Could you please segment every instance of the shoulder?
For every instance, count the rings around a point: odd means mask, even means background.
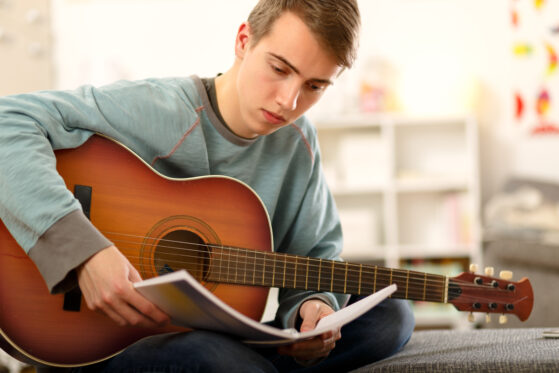
[[[188,104],[195,108],[201,105],[201,100],[199,92],[197,88],[196,79],[200,80],[195,76],[189,77],[148,78],[147,79],[130,81],[126,80],[118,81],[112,84],[104,86],[98,88],[98,90],[110,95],[113,94],[121,96],[124,92],[129,98],[134,96],[151,100],[155,100],[155,104],[159,100],[172,100],[165,103],[177,101]]]
[[[316,128],[314,126],[307,117],[303,116],[294,122],[287,128],[291,131],[292,135],[296,137],[299,146],[304,148],[299,150],[305,150],[313,163],[319,150]]]

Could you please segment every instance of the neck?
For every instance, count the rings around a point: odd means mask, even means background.
[[[238,136],[242,137],[246,137],[241,130],[242,126],[242,122],[240,110],[239,111],[240,105],[236,85],[238,68],[238,64],[236,62],[229,70],[215,79],[217,103],[222,116],[230,130]]]
[[[386,268],[374,265],[358,264],[322,259],[304,257],[279,253],[271,253],[227,247],[214,249],[214,259],[206,280],[212,282],[285,288],[292,288],[306,290],[324,291],[362,295],[370,294],[396,282],[398,289],[391,297],[397,298],[446,303],[447,287],[447,277],[411,271]]]

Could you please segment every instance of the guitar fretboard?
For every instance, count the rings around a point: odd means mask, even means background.
[[[405,299],[435,302],[446,302],[447,286],[447,278],[444,276],[406,270],[388,268],[369,264],[360,264],[285,254],[281,253],[273,253],[227,247],[212,249],[210,268],[207,281],[233,284],[297,289],[363,295],[371,294],[394,283],[399,287],[391,297]]]

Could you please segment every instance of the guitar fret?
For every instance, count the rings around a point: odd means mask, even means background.
[[[348,267],[349,263],[347,261],[345,267],[344,285],[344,293],[347,293],[347,283],[348,271]]]
[[[239,263],[238,261],[239,257],[238,253],[238,249],[237,248],[237,253],[235,261],[235,273],[234,282],[237,283],[238,281],[238,267]]]
[[[320,258],[318,262],[318,288],[315,290],[320,291],[320,274],[322,271],[322,258]]]
[[[220,251],[219,249],[220,261],[220,262],[218,270],[218,281],[221,282],[221,277],[223,262],[223,249],[221,249]]]
[[[409,282],[409,275],[410,275],[409,271],[406,271],[406,285],[405,296],[406,300],[408,298]]]
[[[335,261],[332,261],[331,277],[330,286],[330,292],[333,292],[334,276],[334,271]]]
[[[274,254],[273,258],[272,269],[272,286],[275,286],[275,277],[276,261],[276,257]]]
[[[256,250],[252,251],[254,252],[253,261],[254,259],[253,266],[252,283],[254,285],[256,285],[256,278],[255,280],[256,272]]]
[[[265,274],[267,273],[266,270],[266,259],[267,253],[263,253],[263,262],[262,279],[262,286],[265,286]]]
[[[227,261],[227,272],[226,281],[229,282],[230,280],[230,268],[231,256],[230,251],[228,251],[229,259]]]
[[[283,283],[282,287],[285,288],[286,274],[287,260],[287,256],[285,256],[284,259],[284,264],[283,279]]]
[[[245,253],[244,267],[243,276],[243,283],[246,284],[247,282],[246,280],[247,272],[248,256],[247,258]]]
[[[378,266],[375,265],[374,268],[374,278],[373,289],[373,293],[376,292],[376,288],[377,276]]]
[[[308,279],[309,267],[309,263],[310,259],[308,256],[307,258],[306,274],[305,279],[305,290],[308,290]]]
[[[295,257],[295,261],[294,278],[294,286],[292,287],[297,288],[297,273],[298,275],[297,268],[297,263],[298,265],[297,261],[298,257],[296,255]]]
[[[427,300],[426,299],[426,295],[427,281],[427,273],[425,273],[424,276],[423,294],[423,301]]]
[[[358,291],[358,295],[361,295],[361,289],[362,273],[362,269],[363,265],[361,263],[359,269],[359,274]]]

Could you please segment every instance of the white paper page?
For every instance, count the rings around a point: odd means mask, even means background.
[[[336,328],[358,317],[390,295],[396,290],[396,285],[392,285],[353,304],[321,320],[315,329],[311,331],[300,333],[292,329],[282,330],[256,321],[251,319],[227,305],[194,279],[188,272],[183,270],[156,277],[134,284],[137,290],[158,306],[171,317],[173,324],[190,328],[210,330],[235,335],[249,343],[255,344],[276,345],[293,342],[294,340],[310,338]]]
[[[181,270],[146,280],[135,284],[136,289],[170,316],[173,324],[190,328],[210,330],[236,335],[244,339],[267,340],[290,340],[296,338],[298,333],[293,333],[289,330],[285,331],[253,320],[232,308],[215,296],[184,270]]]

